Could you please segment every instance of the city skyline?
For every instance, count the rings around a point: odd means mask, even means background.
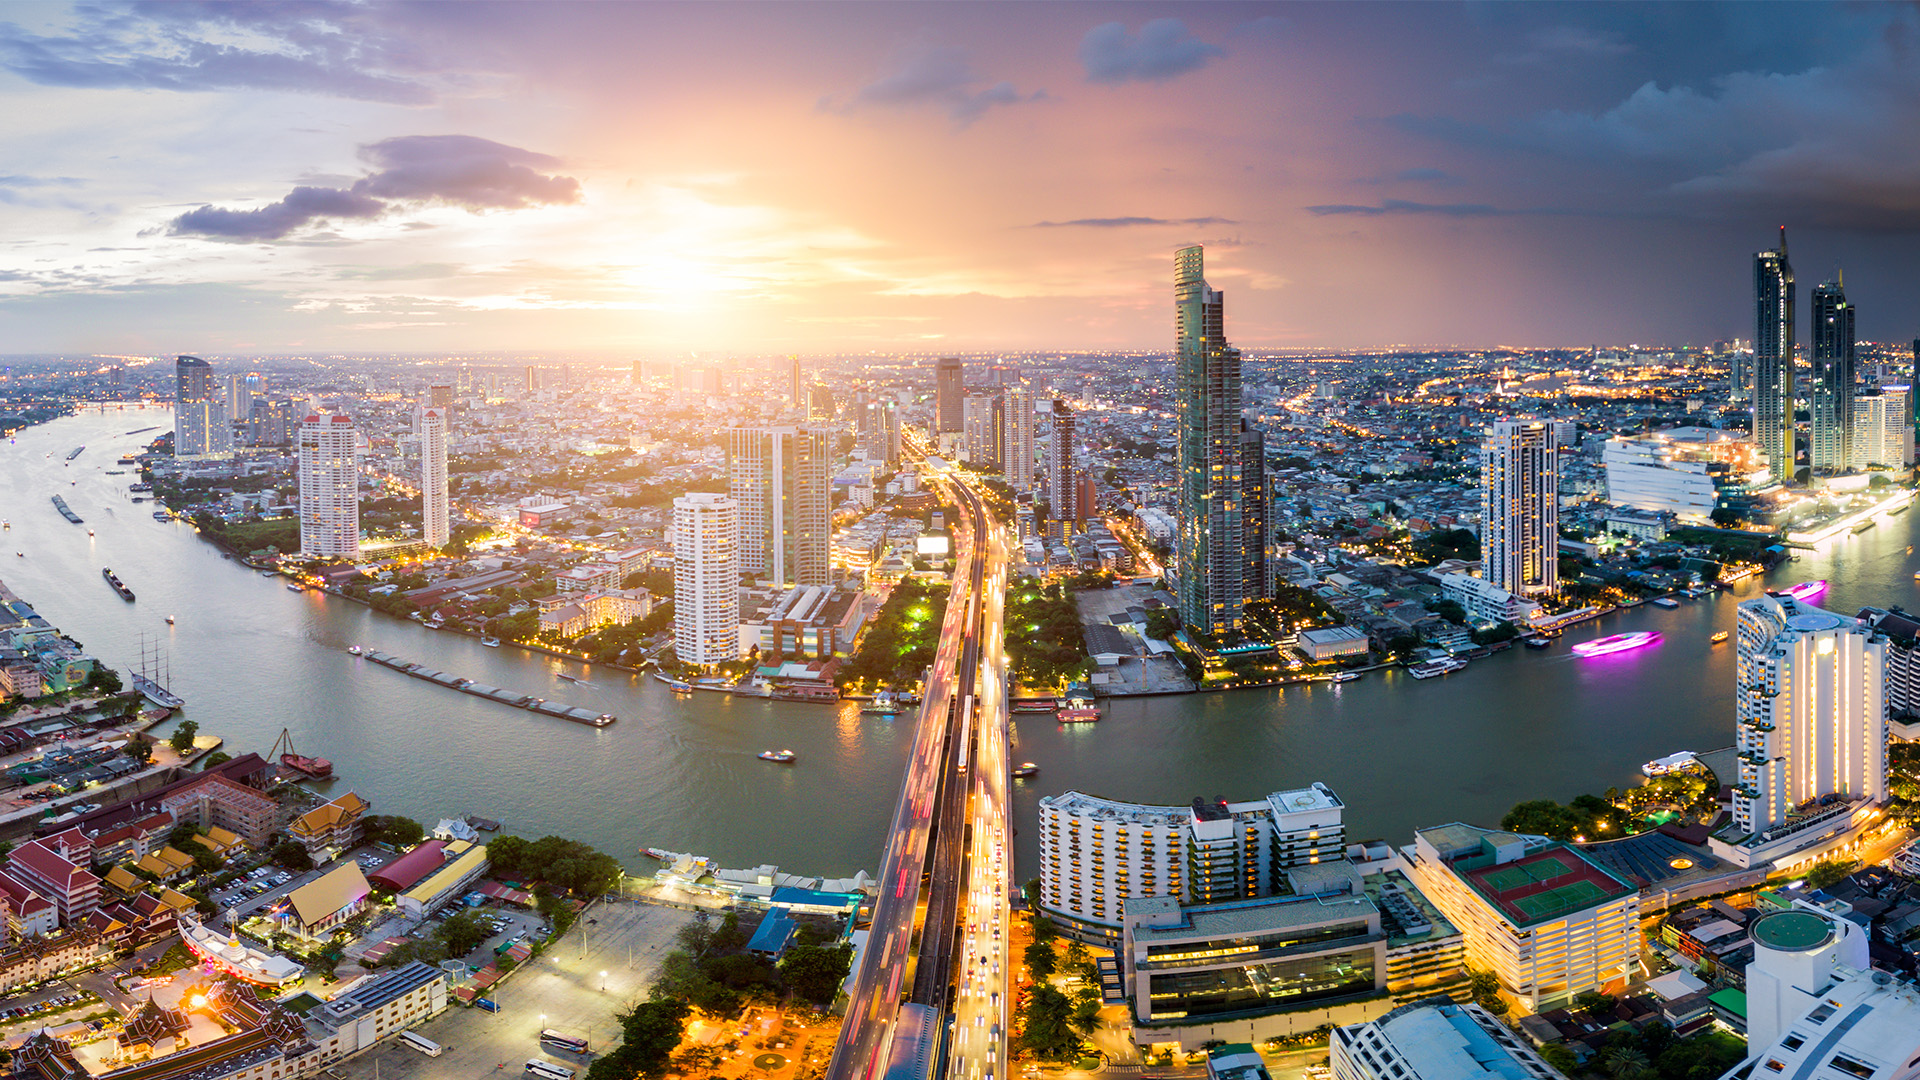
[[[0,326],[16,351],[427,351],[484,347],[648,352],[1163,347],[1152,268],[1183,243],[1212,245],[1216,283],[1236,295],[1236,339],[1248,348],[1716,340],[1747,335],[1741,256],[1764,230],[1789,225],[1813,280],[1850,268],[1863,340],[1911,337],[1920,275],[1900,251],[1915,224],[1912,74],[1898,52],[1920,23],[1910,8],[1799,6],[1513,7],[1497,26],[1468,7],[1040,6],[1008,14],[971,6],[761,8],[500,6],[452,19],[436,7],[96,9],[19,4],[0,28],[0,88],[18,121],[0,205],[13,244],[0,263]]]

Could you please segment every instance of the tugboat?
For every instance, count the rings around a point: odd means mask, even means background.
[[[126,601],[131,602],[135,600],[135,595],[113,572],[110,568],[103,567],[102,572],[103,577],[114,590]]]
[[[1030,778],[1037,775],[1039,770],[1037,764],[1030,762],[1025,762],[1011,770],[1011,777],[1016,778]]]
[[[766,750],[757,755],[760,759],[777,763],[791,763],[796,760],[797,755],[791,750],[781,749],[783,750]]]

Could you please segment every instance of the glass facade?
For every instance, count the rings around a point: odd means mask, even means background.
[[[1369,947],[1329,953],[1277,959],[1223,968],[1153,973],[1149,976],[1153,1019],[1208,1016],[1270,1010],[1276,1007],[1370,993],[1376,989],[1376,951]]]

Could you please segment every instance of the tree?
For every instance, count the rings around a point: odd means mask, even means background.
[[[232,755],[225,752],[216,750],[205,758],[202,765],[203,771],[210,770],[232,759]]]
[[[588,1068],[586,1080],[629,1080],[636,1075],[649,1078],[664,1075],[684,1034],[684,1024],[691,1011],[685,1002],[656,1000],[637,1005],[620,1020],[624,1039],[619,1047],[599,1057]]]
[[[852,953],[851,946],[824,947],[811,945],[794,945],[788,949],[779,966],[780,976],[787,988],[801,999],[823,1007],[830,1006],[849,972]]]
[[[114,670],[105,666],[96,666],[89,678],[87,684],[90,689],[105,694],[116,694],[121,692],[123,688],[122,680]]]
[[[197,722],[191,719],[186,719],[181,721],[169,740],[169,744],[176,753],[184,754],[192,747],[199,728]]]
[[[1807,887],[1814,889],[1823,889],[1839,882],[1851,874],[1859,865],[1858,860],[1831,860],[1818,863],[1809,872],[1806,878]]]
[[[1045,940],[1035,940],[1028,945],[1024,952],[1025,962],[1036,980],[1043,980],[1053,975],[1057,969],[1057,958],[1050,942]]]
[[[1042,983],[1034,986],[1023,1009],[1023,1029],[1019,1037],[1020,1045],[1040,1058],[1057,1061],[1069,1059],[1078,1052],[1080,1037],[1071,1027],[1073,1008],[1067,996],[1048,984]]]
[[[143,736],[136,735],[128,744],[126,752],[128,757],[137,766],[143,768],[151,764],[153,753],[153,744]]]
[[[1553,1042],[1542,1045],[1538,1051],[1541,1057],[1551,1066],[1563,1074],[1570,1076],[1578,1067],[1578,1060],[1573,1051],[1562,1042]]]
[[[450,955],[456,957],[463,956],[478,947],[492,935],[490,927],[481,921],[479,914],[470,910],[457,913],[445,921],[437,932],[437,936],[444,942]]]
[[[1602,992],[1588,990],[1576,996],[1575,1003],[1578,1008],[1597,1014],[1608,1012],[1613,1008],[1616,1003],[1614,998]]]
[[[1615,1080],[1644,1080],[1653,1075],[1654,1070],[1646,1055],[1639,1050],[1629,1046],[1621,1046],[1607,1051],[1602,1057],[1602,1063],[1607,1074]]]
[[[306,848],[296,841],[288,840],[282,842],[271,849],[270,856],[274,862],[290,870],[301,871],[311,870],[314,864]]]

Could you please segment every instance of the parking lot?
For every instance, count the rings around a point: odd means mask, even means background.
[[[539,1057],[583,1072],[590,1057],[576,1058],[542,1051],[536,1038],[544,1027],[587,1039],[595,1050],[603,1049],[618,1040],[617,1015],[644,998],[662,957],[670,950],[677,930],[694,918],[691,913],[643,904],[601,903],[591,906],[565,938],[515,972],[488,996],[500,1006],[498,1013],[455,1005],[437,1018],[413,1030],[444,1047],[442,1056],[431,1058],[389,1039],[377,1048],[336,1066],[333,1071],[346,1080],[372,1080],[377,1061],[381,1080],[399,1080],[522,1074],[528,1058]]]

